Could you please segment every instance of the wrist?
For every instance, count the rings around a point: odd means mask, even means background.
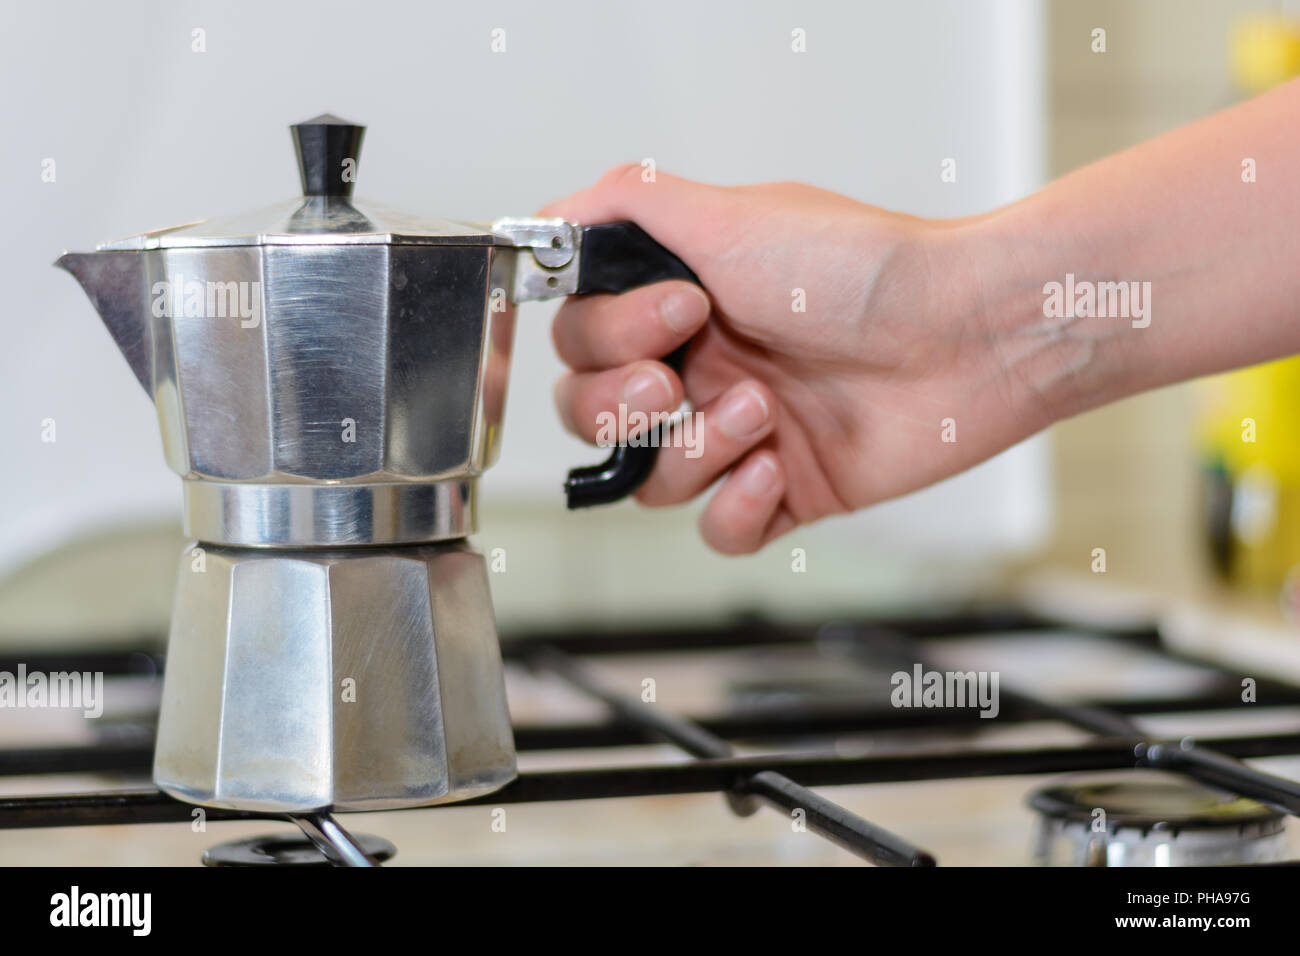
[[[1076,283],[1089,282],[1104,273],[1086,248],[1073,248],[1072,236],[1037,222],[1038,213],[1030,201],[948,224],[943,241],[950,247],[947,257],[952,266],[954,306],[969,321],[973,340],[983,344],[991,375],[1006,394],[1013,413],[1022,421],[1027,434],[1132,392],[1124,383],[1126,363],[1120,351],[1130,320],[1076,314],[1071,296]]]

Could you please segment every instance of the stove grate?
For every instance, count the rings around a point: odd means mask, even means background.
[[[633,653],[739,649],[806,643],[835,644],[862,667],[915,665],[918,640],[956,641],[982,635],[1072,627],[1015,609],[997,608],[875,622],[794,628],[747,620],[726,628],[523,636],[503,643],[506,659],[558,677],[612,711],[609,721],[515,728],[520,751],[617,746],[654,741],[670,742],[696,759],[690,762],[525,772],[503,789],[456,806],[720,792],[735,813],[748,816],[765,804],[786,812],[803,811],[808,828],[869,861],[887,865],[933,866],[935,858],[905,839],[835,804],[809,787],[1147,767],[1177,772],[1300,816],[1300,783],[1247,767],[1243,759],[1300,754],[1300,732],[1173,740],[1151,739],[1129,718],[1133,715],[1228,710],[1239,703],[1236,677],[1218,665],[1175,653],[1162,646],[1157,630],[1146,627],[1087,631],[1210,670],[1220,679],[1210,693],[1180,698],[1105,701],[1063,706],[1003,687],[999,722],[1058,721],[1088,733],[1091,739],[1074,746],[1011,749],[962,747],[858,756],[794,753],[737,756],[731,742],[746,739],[793,739],[835,733],[909,729],[965,732],[979,727],[974,711],[958,708],[882,710],[878,707],[793,705],[694,721],[616,693],[598,681],[583,659]],[[193,808],[150,787],[62,795],[0,796],[0,829],[189,822]],[[146,773],[152,759],[149,741],[139,738],[104,745],[0,750],[0,776],[90,772]],[[162,659],[153,655],[96,653],[92,658],[44,655],[50,670],[98,669],[111,676],[157,671]],[[1300,706],[1300,686],[1260,680],[1257,695],[1272,706]],[[284,819],[276,815],[208,809],[208,820]],[[303,829],[345,832],[325,813]]]

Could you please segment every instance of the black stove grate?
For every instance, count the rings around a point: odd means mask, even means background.
[[[749,620],[724,628],[517,637],[504,643],[506,659],[558,677],[609,708],[608,721],[515,727],[519,751],[611,747],[656,741],[670,743],[696,758],[690,762],[525,772],[503,789],[455,806],[720,792],[734,813],[747,816],[766,804],[787,812],[802,810],[809,829],[878,865],[928,866],[936,862],[929,853],[807,788],[839,785],[1144,768],[1174,771],[1300,816],[1300,783],[1249,768],[1242,759],[1300,754],[1300,732],[1173,740],[1150,739],[1132,721],[1130,716],[1239,709],[1239,678],[1216,664],[1179,655],[1164,647],[1155,628],[1084,630],[1208,669],[1221,679],[1210,692],[1182,698],[1129,699],[1063,707],[1002,686],[999,722],[1059,721],[1090,734],[1090,740],[1075,746],[1005,749],[959,746],[915,752],[848,756],[795,752],[738,757],[733,741],[812,739],[822,734],[909,730],[961,732],[978,728],[975,711],[953,708],[882,710],[878,707],[792,705],[695,721],[616,693],[598,681],[586,661],[608,655],[753,648],[771,645],[832,642],[865,667],[911,667],[921,661],[916,642],[934,639],[953,641],[990,634],[1079,627],[1015,610],[987,610],[804,629]],[[0,829],[97,825],[189,822],[194,808],[150,788],[77,794],[0,797]],[[149,742],[128,740],[104,745],[0,750],[0,775],[148,771],[152,755]],[[101,670],[107,675],[156,673],[162,662],[145,654],[22,657],[29,670]],[[1257,681],[1257,699],[1269,706],[1300,706],[1300,687],[1277,681]],[[275,815],[207,809],[207,820],[284,819]],[[303,829],[310,834],[334,824],[326,817]],[[15,670],[16,662],[0,661],[0,670]]]

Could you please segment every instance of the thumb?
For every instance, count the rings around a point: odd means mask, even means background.
[[[717,236],[717,226],[727,220],[735,201],[726,189],[699,183],[658,171],[650,181],[644,179],[642,165],[633,163],[613,168],[592,186],[546,206],[539,214],[544,217],[559,217],[588,226],[623,220],[633,220],[661,244],[673,251],[699,274],[715,244],[708,236]]]

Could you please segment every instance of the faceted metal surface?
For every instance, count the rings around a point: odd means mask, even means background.
[[[95,261],[95,281],[105,274],[104,256],[118,257],[109,273],[118,277],[111,294],[95,294],[77,262],[68,265],[101,307],[110,299],[116,320],[106,323],[156,400],[168,464],[185,478],[227,481],[427,481],[479,473],[496,455],[515,314],[507,302],[493,313],[490,286],[493,252],[489,247],[366,247],[256,248],[96,254],[79,258]],[[165,315],[164,289],[176,288],[185,303],[181,314]],[[257,312],[245,318],[230,302],[238,295]]]
[[[182,557],[169,644],[154,769],[157,786],[180,799],[204,805],[276,812],[390,809],[460,800],[496,789],[515,777],[515,756],[484,558],[464,544],[353,552],[268,552],[210,548],[198,559],[188,549]]]
[[[65,255],[59,262],[80,280],[136,374],[155,400],[167,463],[189,481],[270,485],[317,483],[372,485],[473,480],[498,458],[515,318],[509,297],[516,251],[494,246],[313,245],[198,248]],[[236,491],[235,512],[219,518],[224,527],[256,529],[251,537],[213,537],[217,542],[250,546],[387,544],[446,538],[454,517],[433,514],[425,527],[406,526],[405,536],[365,538],[350,533],[303,541],[280,512]],[[195,535],[206,536],[209,521],[192,524]]]

